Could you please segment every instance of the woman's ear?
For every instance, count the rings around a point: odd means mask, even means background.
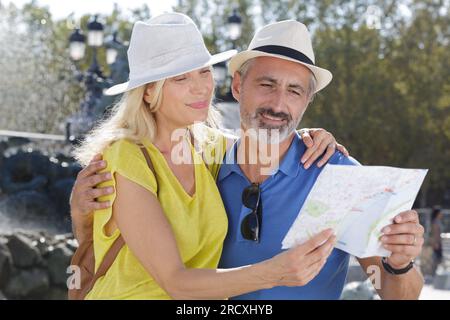
[[[153,83],[146,85],[144,93],[144,97],[143,98],[146,103],[150,104],[152,100],[153,86],[154,86]]]

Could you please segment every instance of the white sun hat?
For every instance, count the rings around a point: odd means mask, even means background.
[[[165,13],[151,19],[147,22],[138,21],[134,24],[131,37],[129,48],[127,52],[130,71],[129,76],[129,81],[113,86],[105,91],[105,95],[113,95],[120,94],[148,83],[175,76],[212,65],[229,59],[236,54],[237,50],[230,50],[214,55],[210,54],[206,47],[201,33],[191,18],[183,14],[177,13]]]
[[[310,69],[317,81],[316,93],[328,85],[332,78],[331,72],[325,69],[315,66],[315,58],[309,33],[305,25],[295,20],[286,20],[267,25],[257,31],[252,40],[247,50],[240,52],[231,59],[229,65],[229,72],[232,76],[247,60],[254,58],[264,56],[274,57],[299,63]]]

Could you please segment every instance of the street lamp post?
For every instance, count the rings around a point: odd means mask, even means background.
[[[227,74],[227,66],[225,62],[222,62],[215,64],[213,68],[214,79],[216,84],[216,97],[220,99],[221,100],[225,100],[226,96],[224,89],[226,89],[228,75]]]
[[[97,21],[98,17],[99,16],[95,15],[93,20],[90,21],[87,26],[88,30],[88,46],[93,47],[93,60],[91,65],[88,71],[92,73],[97,74],[100,79],[105,79],[99,66],[97,60],[97,49],[103,45],[104,29],[103,24]]]
[[[232,93],[231,86],[232,80],[227,71],[226,64],[222,63],[215,66],[215,71],[216,79],[218,86],[218,96],[221,100],[226,101],[234,101]],[[234,8],[231,16],[229,16],[227,20],[228,36],[232,43],[232,49],[236,49],[236,41],[240,38],[242,30],[242,20],[238,13],[238,9]]]
[[[103,90],[110,85],[110,80],[104,76],[97,59],[97,51],[100,47],[105,46],[107,63],[112,66],[115,63],[119,50],[125,46],[117,39],[117,32],[108,40],[104,43],[104,27],[102,23],[98,21],[98,17],[96,14],[87,26],[87,45],[93,49],[93,55],[91,64],[86,72],[79,71],[78,81],[84,82],[86,90],[85,96],[80,106],[80,110],[66,121],[66,138],[68,142],[73,142],[79,139],[85,133],[90,130],[99,116],[99,106],[102,106]],[[86,50],[86,37],[78,27],[69,37],[69,51],[71,59],[75,62],[82,60],[85,56]]]
[[[232,42],[233,46],[234,47],[231,48],[236,49],[236,40],[241,36],[242,28],[242,20],[238,13],[238,9],[234,7],[232,15],[228,17],[227,21],[228,33],[229,37]]]
[[[119,40],[118,42],[117,36],[118,32],[116,30],[110,38],[109,37],[105,44],[106,50],[106,58],[107,64],[111,65],[116,61],[119,49],[122,45],[122,44]]]
[[[69,50],[72,60],[76,61],[80,60],[84,57],[86,45],[85,44],[85,36],[81,33],[79,28],[76,28],[74,32],[70,35],[69,40],[70,46]]]

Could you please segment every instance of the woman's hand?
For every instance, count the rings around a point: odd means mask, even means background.
[[[327,229],[316,235],[303,244],[290,249],[272,258],[261,263],[264,269],[262,277],[274,286],[303,286],[307,284],[319,274],[326,262],[334,247],[336,241],[336,237],[333,233],[333,229]]]
[[[320,128],[307,128],[299,130],[300,135],[307,148],[306,152],[302,155],[301,161],[304,165],[304,168],[307,169],[323,154],[324,154],[320,161],[316,164],[319,167],[323,166],[331,157],[335,153],[336,149],[341,152],[348,157],[349,153],[345,147],[337,142],[333,135],[329,132],[324,129]]]

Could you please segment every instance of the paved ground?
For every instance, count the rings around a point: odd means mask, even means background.
[[[425,285],[422,291],[421,295],[419,299],[422,300],[450,300],[450,290],[441,290],[433,289],[435,288],[431,285]]]
[[[432,284],[434,280],[430,277],[426,277],[426,283],[423,289],[419,298],[421,300],[450,300],[450,290],[439,290],[434,288]],[[349,270],[347,279],[347,283],[355,281],[364,281],[368,278],[360,267],[358,261],[353,257],[351,257],[349,265]]]

